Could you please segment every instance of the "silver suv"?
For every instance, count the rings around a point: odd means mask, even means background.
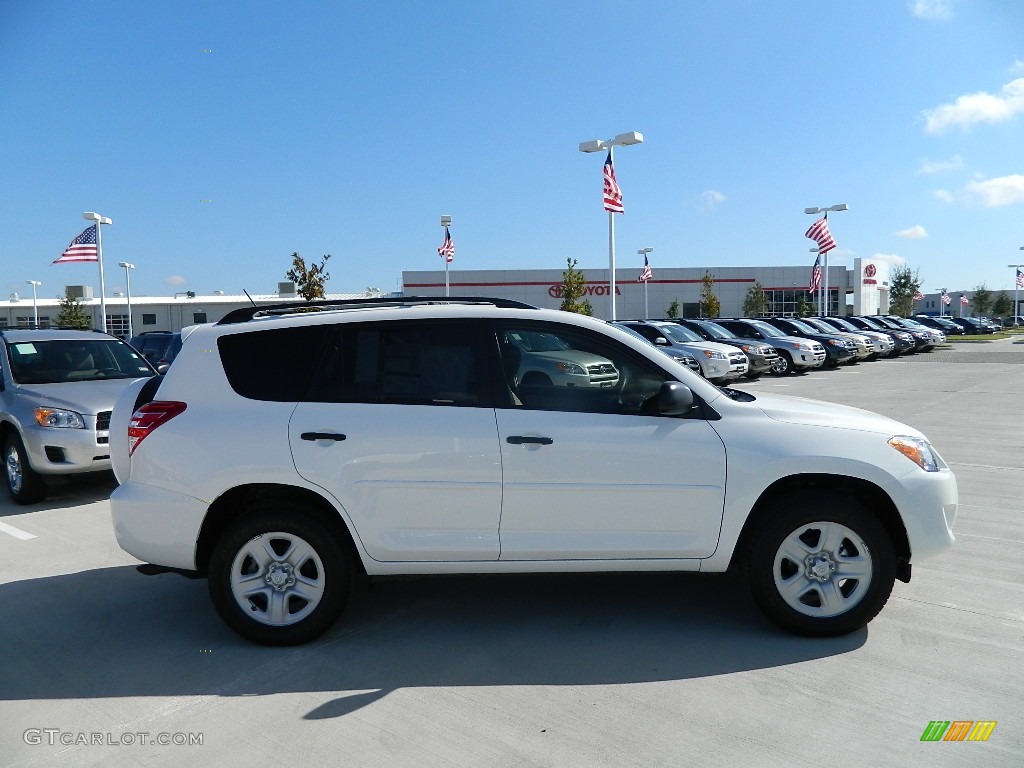
[[[134,380],[155,375],[156,370],[131,347],[120,339],[97,332],[69,330],[5,330],[0,333],[0,436],[6,485],[11,498],[18,504],[35,503],[46,496],[45,475],[64,475],[111,469],[108,439],[109,420],[114,403],[125,386]]]
[[[504,342],[519,353],[519,362],[515,375],[516,384],[539,385],[598,387],[612,388],[617,384],[619,376],[615,366],[607,358],[574,349],[558,336],[538,331],[518,330],[506,334]]]

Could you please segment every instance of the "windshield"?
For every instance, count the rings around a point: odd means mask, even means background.
[[[697,324],[709,335],[717,339],[733,340],[739,338],[727,329],[713,322],[707,321],[699,322],[693,321]]]
[[[803,324],[811,326],[815,330],[826,333],[834,333],[837,329],[826,322],[819,320],[807,318],[801,321]]]
[[[126,343],[103,337],[93,340],[56,340],[21,342],[7,342],[7,348],[13,379],[20,384],[48,384],[109,379],[132,379],[151,376],[155,371]]]
[[[793,325],[795,327],[804,333],[809,333],[811,334],[820,333],[820,331],[801,320],[798,320],[794,318],[787,318]]]
[[[781,338],[787,335],[780,330],[769,324],[761,321],[750,321],[750,324],[762,333],[763,335],[774,338]]]
[[[673,340],[679,342],[700,342],[705,340],[697,334],[697,333],[680,325],[672,324],[658,326],[660,330]]]
[[[843,319],[834,317],[829,320],[836,326],[850,332],[856,332],[859,330],[854,325]]]

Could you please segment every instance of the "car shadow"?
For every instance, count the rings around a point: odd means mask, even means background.
[[[294,648],[268,648],[250,644],[229,631],[212,610],[204,580],[190,580],[168,573],[145,577],[131,565],[0,584],[0,603],[6,607],[0,637],[8,662],[0,666],[0,700],[167,696],[249,696],[293,692],[329,692],[335,696],[304,715],[311,720],[341,717],[399,689],[422,687],[543,685],[555,686],[610,685],[706,677],[785,665],[851,652],[866,642],[866,629],[841,638],[809,639],[784,634],[762,618],[740,582],[731,575],[665,574],[545,574],[485,576],[395,577],[374,580],[356,596],[339,623],[318,641]]]
[[[47,488],[47,495],[41,502],[25,505],[15,504],[7,494],[5,484],[0,490],[0,517],[17,515],[40,511],[70,508],[108,499],[118,483],[112,471],[102,471],[66,476],[46,476],[45,481]]]

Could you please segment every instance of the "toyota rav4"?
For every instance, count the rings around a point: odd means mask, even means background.
[[[951,547],[958,500],[955,476],[923,434],[911,427],[871,412],[819,402],[718,388],[631,334],[593,318],[496,299],[405,298],[247,308],[190,331],[167,375],[132,384],[115,405],[110,444],[119,486],[110,497],[114,530],[121,547],[144,562],[206,576],[213,605],[232,630],[257,643],[281,645],[305,642],[328,630],[342,613],[356,575],[600,571],[740,571],[765,615],[787,631],[814,636],[839,635],[865,626],[884,606],[897,579],[909,582],[912,564]],[[570,386],[520,375],[527,353],[518,341],[536,334],[558,341],[558,361],[585,368],[604,360],[616,371],[612,386]]]

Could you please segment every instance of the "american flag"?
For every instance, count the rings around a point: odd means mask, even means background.
[[[960,297],[960,302],[962,305],[966,305],[970,303],[967,297],[963,294],[961,294]]]
[[[924,299],[924,294],[919,291],[920,290],[915,290],[914,294],[913,295],[913,300],[915,301],[919,301]]]
[[[948,293],[944,291],[941,295],[941,300],[943,304],[948,305],[951,303],[951,298]]]
[[[98,225],[94,224],[86,229],[76,237],[62,254],[53,264],[72,262],[95,262],[99,260],[97,244],[97,229]]]
[[[447,263],[451,263],[454,259],[455,250],[454,243],[451,237],[448,226],[445,229],[445,238],[441,247],[438,248],[438,254],[445,259]]]
[[[610,149],[604,167],[604,187],[603,191],[604,209],[610,212],[616,213],[624,213],[624,208],[622,202],[622,194],[616,180],[611,152]]]
[[[808,292],[813,294],[820,286],[822,278],[821,258],[820,253],[816,258],[812,269]]]
[[[837,246],[830,233],[827,222],[827,217],[823,217],[813,223],[805,233],[805,237],[815,240],[818,245],[819,253],[824,254]]]
[[[1024,288],[1024,274],[1019,267],[1016,271],[1016,288]]]
[[[649,263],[648,258],[645,253],[644,260],[645,264],[643,270],[638,278],[638,282],[646,282],[652,278],[652,272]]]

